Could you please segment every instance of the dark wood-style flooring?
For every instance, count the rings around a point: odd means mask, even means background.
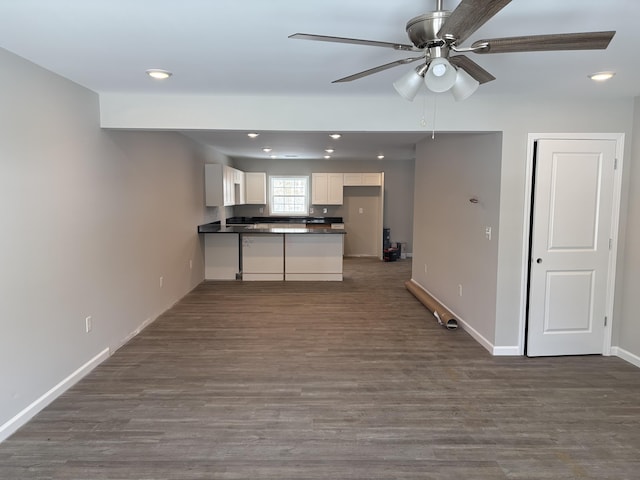
[[[256,479],[430,479],[437,480],[540,479],[640,479],[640,370],[618,358],[597,356],[554,358],[493,357],[463,331],[445,331],[402,285],[410,276],[409,261],[385,263],[369,259],[346,259],[344,283],[279,282],[275,283],[205,282],[0,446],[0,479]]]

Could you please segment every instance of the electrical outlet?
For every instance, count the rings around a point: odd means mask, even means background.
[[[162,288],[163,286],[164,280],[163,276],[160,276],[159,279],[159,287]]]
[[[92,331],[92,316],[87,316],[85,319],[85,332],[88,333]]]
[[[463,295],[463,288],[462,284],[459,284],[458,287],[458,292],[460,297],[464,296]]]
[[[310,214],[314,214],[314,208],[312,207],[310,207],[309,212]]]
[[[264,208],[262,207],[259,208],[259,213],[262,213],[260,214],[264,213]]]
[[[189,267],[191,271],[193,268],[193,261],[191,258],[189,261]]]
[[[488,227],[485,227],[485,236],[487,240],[491,240],[492,236],[492,229],[490,226],[486,226]]]
[[[364,210],[361,206],[358,210],[358,211],[359,214],[363,214],[364,212]]]
[[[325,215],[328,211],[328,209],[327,208],[323,208],[323,212]]]

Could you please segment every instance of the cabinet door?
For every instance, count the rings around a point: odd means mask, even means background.
[[[363,173],[362,176],[362,185],[373,186],[380,186],[381,184],[381,173],[374,172],[372,173]]]
[[[312,204],[319,205],[343,205],[343,173],[312,173]]]
[[[321,205],[326,205],[328,200],[328,173],[312,173],[312,204]]]
[[[327,196],[327,205],[343,205],[343,173],[329,173],[327,180],[328,191]]]
[[[225,204],[224,187],[224,177],[223,166],[219,164],[205,164],[205,206],[221,206]]]
[[[277,234],[272,234],[260,235],[262,234],[250,235],[244,234],[242,237],[242,270],[243,280],[284,280],[284,250],[283,235]]]
[[[255,204],[266,205],[266,172],[245,172],[246,204]]]
[[[245,172],[239,170],[235,170],[234,175],[234,197],[235,205],[242,205],[246,203],[246,197],[245,176]]]
[[[344,173],[344,186],[381,186],[381,173],[377,172],[367,172],[365,173]]]
[[[224,196],[224,206],[234,206],[234,168],[224,165],[224,180],[223,184]]]
[[[240,270],[239,265],[239,245],[238,234],[232,234],[226,233],[222,234],[214,233],[212,234],[204,234],[205,279],[210,280],[235,280]]]
[[[286,236],[285,243],[285,253],[286,257],[285,268],[285,280],[322,280],[341,281],[343,270],[343,234],[291,234]]]
[[[343,180],[344,178],[344,186],[358,186],[362,185],[363,179],[363,174],[361,173],[344,173]]]

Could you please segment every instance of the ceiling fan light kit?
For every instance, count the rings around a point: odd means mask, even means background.
[[[429,66],[425,64],[415,69],[408,72],[393,83],[393,85],[398,94],[409,101],[413,101],[420,89],[423,83],[425,75]]]
[[[412,44],[399,43],[300,33],[293,34],[288,38],[372,46],[419,53],[419,56],[405,58],[372,68],[334,81],[333,83],[348,82],[398,66],[422,60],[423,65],[407,73],[393,83],[394,88],[404,98],[412,102],[424,81],[429,90],[439,93],[450,91],[456,101],[464,100],[474,93],[480,85],[495,80],[494,76],[462,53],[493,54],[497,53],[568,50],[606,50],[616,31],[549,34],[476,40],[468,47],[460,47],[471,35],[513,0],[462,0],[453,11],[443,10],[443,0],[435,0],[435,10],[410,19],[406,25],[406,32]]]
[[[446,92],[452,88],[456,82],[457,74],[456,70],[446,58],[436,58],[431,61],[424,79],[425,84],[430,91],[438,93]]]
[[[464,100],[473,94],[479,87],[480,83],[465,71],[461,67],[457,71],[457,76],[456,81],[451,90],[452,95],[456,101],[460,101]]]

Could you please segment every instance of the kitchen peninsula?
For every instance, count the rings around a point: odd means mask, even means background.
[[[205,259],[205,280],[229,280],[240,279],[246,281],[262,280],[267,281],[341,281],[343,277],[343,237],[345,232],[341,217],[234,217],[226,220],[226,226],[216,222],[198,226],[198,232],[204,235]]]

